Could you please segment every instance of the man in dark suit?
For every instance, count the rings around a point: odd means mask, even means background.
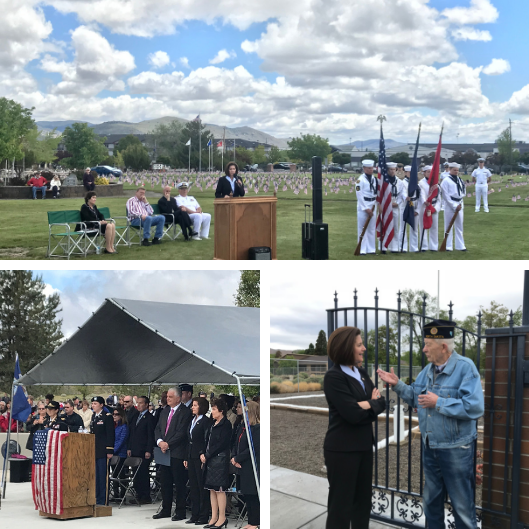
[[[148,412],[149,402],[149,398],[145,396],[138,397],[137,406],[138,416],[135,422],[129,424],[129,436],[127,446],[127,453],[128,457],[138,457],[142,458],[142,463],[139,469],[134,482],[134,486],[138,495],[138,499],[141,504],[151,503],[150,491],[149,467],[152,456],[152,449],[154,445],[154,417]]]
[[[134,406],[133,397],[131,396],[125,396],[124,399],[124,408],[126,412],[127,417],[127,421],[129,425],[136,421],[138,417],[138,411]]]
[[[154,421],[155,427],[160,417],[161,413],[167,406],[167,391],[165,391],[161,393],[160,404],[155,410],[154,413]]]
[[[215,194],[215,198],[232,197],[243,197],[245,194],[244,184],[242,180],[238,175],[238,165],[234,162],[229,162],[226,167],[225,172],[225,176],[220,177],[217,183]]]
[[[186,489],[187,473],[183,463],[187,456],[188,446],[188,432],[192,416],[191,410],[181,402],[181,392],[180,387],[168,389],[167,396],[167,407],[162,411],[154,433],[155,444],[164,452],[170,451],[170,466],[161,465],[162,510],[153,516],[154,519],[170,517],[173,498],[173,485],[176,485],[176,508],[172,517],[173,521],[183,520],[186,516]]]

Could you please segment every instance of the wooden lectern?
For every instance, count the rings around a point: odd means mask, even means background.
[[[95,435],[71,433],[63,440],[62,451],[62,479],[63,513],[59,515],[39,511],[40,516],[59,519],[67,519],[111,515],[111,507],[96,507],[95,486]]]
[[[276,259],[276,212],[277,196],[266,196],[257,197],[227,198],[214,199],[215,227],[215,242],[214,259],[223,260],[248,260],[248,250],[252,247],[265,246],[271,248],[272,259]]]

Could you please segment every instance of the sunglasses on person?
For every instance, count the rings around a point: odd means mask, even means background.
[[[39,407],[38,410],[41,411],[39,410],[44,410],[47,408],[41,407]]]
[[[113,416],[120,416],[120,414],[118,413],[113,413]]]

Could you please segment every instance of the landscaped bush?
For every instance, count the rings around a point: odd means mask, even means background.
[[[280,385],[280,393],[292,393],[297,390],[297,389],[291,381],[287,380],[283,381]]]
[[[280,384],[277,382],[272,382],[270,385],[270,393],[272,394],[276,394],[280,393]]]
[[[304,392],[309,391],[308,388],[309,384],[305,382],[300,382],[299,385],[299,390],[300,392]]]
[[[299,375],[300,379],[306,380],[306,379],[310,377],[309,373],[305,372],[300,372]]]
[[[312,383],[316,383],[320,385],[320,387],[323,383],[323,377],[311,376],[307,381],[307,382]]]
[[[319,383],[311,382],[307,384],[307,391],[320,391],[321,389],[321,384]]]
[[[109,182],[107,178],[105,177],[98,177],[97,179],[96,177],[95,184],[98,185],[109,185]]]
[[[282,382],[282,378],[280,377],[271,377],[271,382],[276,382],[280,383]]]

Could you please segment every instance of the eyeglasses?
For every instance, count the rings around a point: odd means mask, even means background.
[[[113,416],[120,416],[119,413],[114,413]]]
[[[45,408],[38,408],[39,411],[47,409]]]
[[[123,402],[125,403],[130,403],[131,401],[130,400],[126,400],[126,401]]]

